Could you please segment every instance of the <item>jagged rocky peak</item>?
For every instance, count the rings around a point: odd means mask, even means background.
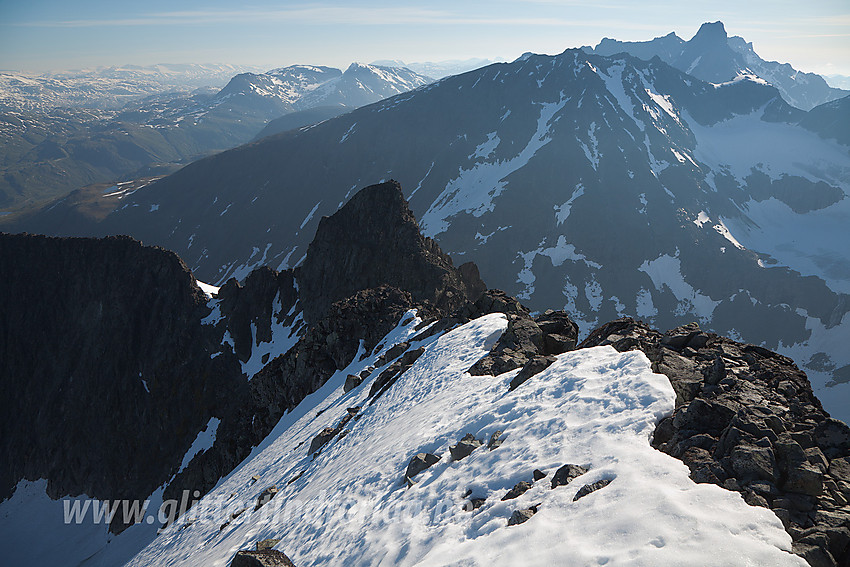
[[[486,289],[475,266],[469,263],[455,269],[451,260],[432,239],[423,236],[398,182],[393,180],[364,188],[336,213],[320,220],[315,237],[308,248],[306,260],[295,272],[301,295],[309,300],[304,304],[305,320],[315,323],[325,314],[332,303],[345,298],[360,290],[386,285],[409,291],[415,301],[425,301],[446,312],[456,309],[469,299],[474,300]]]

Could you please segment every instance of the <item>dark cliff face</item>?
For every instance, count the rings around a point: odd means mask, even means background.
[[[312,322],[318,321],[333,302],[346,298],[358,290],[388,285],[408,291],[416,301],[427,301],[442,309],[450,311],[461,306],[467,297],[484,290],[475,273],[468,284],[435,242],[421,234],[417,222],[404,197],[399,182],[391,181],[364,188],[334,215],[321,219],[314,239],[308,248],[306,260],[295,272],[301,293],[310,300],[305,306],[305,320]]]
[[[206,300],[188,269],[175,254],[121,236],[103,239],[67,239],[1,234],[0,239],[0,360],[4,361],[0,370],[0,423],[3,464],[0,470],[0,493],[6,497],[20,479],[47,478],[50,496],[86,494],[98,498],[144,498],[176,471],[183,454],[212,415],[224,415],[226,405],[244,396],[244,385],[232,379],[240,371],[233,355],[210,358],[218,341],[199,320],[207,314]]]

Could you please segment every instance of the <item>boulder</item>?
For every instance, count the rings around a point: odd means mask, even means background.
[[[358,375],[349,374],[346,379],[344,385],[343,389],[345,393],[346,393],[359,386],[363,382],[363,378]]]
[[[265,549],[263,550],[248,550],[238,551],[231,563],[229,567],[295,567],[294,563],[282,552],[271,549]]]
[[[264,490],[259,496],[256,503],[255,507],[255,511],[262,507],[272,499],[278,492],[277,486],[272,485]]]
[[[520,481],[501,498],[502,501],[506,501],[508,500],[517,498],[532,488],[532,483],[525,481]]]
[[[500,430],[496,430],[491,436],[489,440],[487,445],[488,449],[492,451],[497,448],[503,443],[504,439],[504,433]]]
[[[553,489],[559,486],[564,486],[570,483],[573,479],[586,473],[589,470],[579,465],[565,464],[556,471],[551,482],[551,488]]]
[[[573,499],[574,502],[584,497],[593,492],[605,487],[611,483],[612,479],[603,479],[593,483],[584,485],[576,494]]]
[[[267,539],[256,542],[256,550],[260,551],[274,548],[281,540],[279,539]]]
[[[739,480],[754,479],[758,478],[771,481],[777,480],[778,474],[777,468],[773,452],[770,448],[761,447],[752,445],[740,445],[733,448],[730,455],[730,465]]]
[[[556,361],[556,357],[552,355],[546,356],[535,356],[528,361],[514,378],[510,382],[509,390],[512,391],[525,382],[533,376],[543,371]]]
[[[835,458],[845,456],[850,453],[850,427],[837,419],[827,418],[817,426],[814,433],[816,441],[828,458]]]
[[[313,438],[308,453],[313,454],[320,450],[320,449],[338,433],[337,429],[328,427],[323,429],[320,433]]]
[[[435,464],[440,460],[440,457],[430,453],[419,453],[412,458],[406,470],[405,477],[411,478]]]
[[[480,447],[483,443],[475,438],[473,434],[467,433],[456,445],[452,445],[449,449],[453,460],[457,461],[461,460],[471,454],[476,448]]]
[[[482,506],[486,502],[486,498],[477,498],[473,497],[468,499],[468,500],[464,505],[464,511],[472,511],[476,510]]]
[[[538,510],[538,506],[533,506],[527,509],[517,510],[513,512],[511,517],[508,521],[508,526],[511,526],[521,524],[529,520]]]

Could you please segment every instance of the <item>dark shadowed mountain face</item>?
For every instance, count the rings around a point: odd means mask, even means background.
[[[487,283],[516,295],[534,309],[565,307],[585,333],[596,324],[627,313],[666,328],[697,320],[706,328],[782,350],[807,368],[817,389],[847,380],[850,355],[842,346],[850,336],[850,264],[844,243],[850,215],[848,147],[819,135],[826,126],[800,125],[808,115],[787,105],[772,87],[745,79],[716,87],[655,60],[647,62],[625,55],[606,58],[572,49],[558,56],[531,56],[452,77],[303,130],[283,133],[196,163],[134,195],[97,230],[126,233],[177,251],[206,282],[244,277],[254,266],[291,267],[301,262],[321,216],[335,212],[361,185],[386,178],[400,179],[425,235],[434,238],[458,263],[474,259]],[[824,396],[828,409],[844,416],[844,385]],[[824,108],[825,123],[839,109]]]
[[[293,112],[269,121],[256,137],[254,141],[261,139],[268,136],[312,125],[348,112],[352,109],[342,106],[319,106],[319,107]]]
[[[145,498],[177,471],[181,458],[202,428],[227,414],[229,404],[237,403],[247,395],[244,379],[238,382],[239,366],[233,353],[211,358],[210,353],[221,348],[215,330],[199,323],[208,313],[207,300],[186,267],[174,253],[144,246],[126,237],[104,239],[67,239],[1,234],[0,239],[0,293],[4,299],[0,308],[0,375],[3,466],[0,472],[0,497],[7,497],[20,479],[47,479],[50,496],[85,494],[97,498]]]
[[[734,80],[740,76],[757,77],[776,87],[787,102],[796,107],[807,110],[824,103],[847,95],[848,91],[830,87],[821,76],[796,70],[789,65],[761,59],[756,53],[751,43],[738,36],[728,37],[723,22],[704,23],[695,36],[687,42],[672,33],[646,42],[623,42],[607,38],[603,39],[595,48],[583,48],[589,52],[608,56],[624,52],[648,61],[656,56],[671,65],[702,80],[714,83],[722,83]]]

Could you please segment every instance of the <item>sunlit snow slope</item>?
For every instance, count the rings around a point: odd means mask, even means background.
[[[504,314],[486,315],[444,335],[413,342],[409,348],[426,347],[423,355],[386,393],[370,402],[368,391],[380,367],[359,388],[343,393],[344,378],[373,364],[388,347],[414,336],[419,319],[409,317],[370,354],[341,371],[282,420],[263,444],[197,506],[134,558],[130,565],[228,565],[237,549],[251,549],[259,539],[280,538],[277,547],[299,565],[656,565],[711,564],[805,565],[802,559],[788,553],[792,543],[776,516],[766,509],[748,506],[738,494],[690,480],[684,464],[651,448],[649,440],[658,420],[672,411],[675,396],[667,378],[651,372],[649,362],[641,352],[619,353],[607,346],[561,354],[553,365],[510,393],[507,386],[514,372],[495,377],[470,375],[465,371],[485,354],[506,327]],[[492,451],[483,446],[461,461],[452,461],[448,448],[468,432],[485,441],[497,430],[503,431],[504,443]],[[362,407],[357,417],[313,458],[307,453],[312,439],[325,427],[333,426],[354,406]],[[424,452],[436,453],[440,462],[417,475],[411,489],[401,479],[412,456]],[[551,488],[552,473],[567,462],[590,469],[566,486]],[[502,496],[519,481],[531,481],[534,468],[548,474],[519,498],[501,502]],[[539,512],[521,525],[507,526],[513,511],[537,505]],[[273,484],[281,491],[258,511],[253,508],[259,494]],[[611,484],[574,502],[579,488],[601,479]],[[463,509],[465,496],[487,499],[474,513]]]

